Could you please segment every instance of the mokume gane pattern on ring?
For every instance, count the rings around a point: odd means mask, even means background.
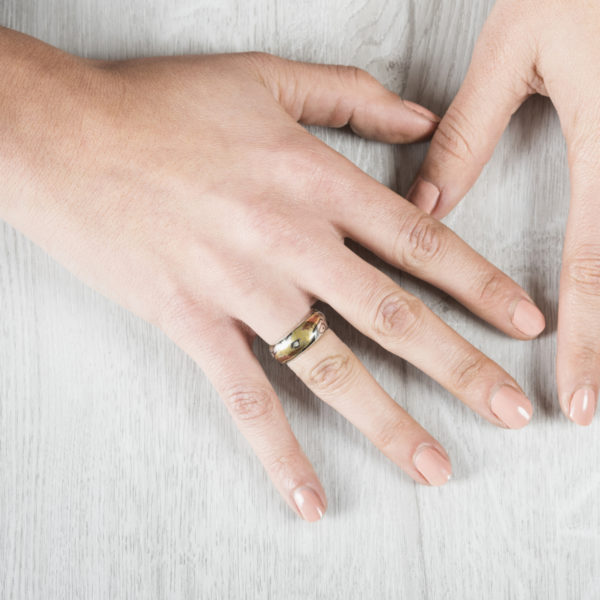
[[[321,311],[311,310],[302,322],[294,328],[290,334],[275,344],[269,347],[272,356],[281,363],[286,363],[301,353],[321,337],[321,336],[328,328],[327,322],[324,314]]]

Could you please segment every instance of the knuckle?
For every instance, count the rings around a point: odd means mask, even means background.
[[[376,79],[365,70],[361,68],[354,66],[335,65],[334,67],[342,81],[351,83],[352,84],[360,86],[376,84]]]
[[[374,444],[384,453],[389,453],[394,446],[402,439],[405,437],[404,434],[408,428],[408,422],[406,419],[398,418],[387,420],[378,430],[376,434],[374,434],[373,439]]]
[[[323,144],[319,143],[307,133],[300,135],[296,132],[276,142],[273,148],[269,150],[265,162],[270,165],[274,182],[283,189],[289,190],[290,186],[302,196],[306,196],[307,192],[317,194],[322,191],[321,196],[325,196],[329,187],[336,181],[334,165],[331,150]]]
[[[565,125],[566,134],[568,141],[568,156],[574,182],[579,182],[585,187],[593,186],[595,182],[595,177],[600,167],[600,157],[598,151],[600,144],[600,126],[597,125],[598,117],[597,111],[592,112],[581,107],[579,111],[575,109]],[[599,106],[600,98],[595,98],[589,103],[595,106]]]
[[[418,214],[415,218],[408,219],[399,235],[399,239],[396,243],[403,261],[408,264],[415,264],[420,265],[441,259],[446,251],[447,245],[447,232],[444,226],[440,223],[427,215]]]
[[[596,296],[600,294],[600,247],[590,246],[582,246],[576,250],[566,261],[566,274],[570,283],[575,287],[577,293]]]
[[[317,191],[325,187],[334,180],[332,173],[332,164],[326,148],[317,147],[311,144],[299,150],[294,148],[289,157],[289,168],[293,173],[290,178],[291,181],[298,180],[303,187],[309,187],[311,191]]]
[[[265,386],[257,385],[245,385],[230,390],[223,396],[225,404],[232,415],[238,420],[248,422],[254,422],[266,420],[273,414],[276,406],[276,400],[273,392]]]
[[[307,383],[317,395],[328,396],[343,393],[351,388],[355,381],[359,373],[357,360],[350,352],[347,353],[332,355],[319,360],[317,364],[308,372]]]
[[[475,158],[469,139],[472,139],[473,128],[468,117],[455,104],[451,105],[446,114],[439,124],[434,136],[432,143],[434,147],[441,151],[441,157],[447,156],[457,160],[462,163],[471,163]]]
[[[193,302],[189,296],[179,288],[176,287],[169,292],[163,295],[163,300],[157,304],[156,308],[147,318],[147,320],[169,334],[174,333],[186,325],[191,317],[194,307]]]
[[[160,329],[174,341],[180,344],[185,342],[192,337],[199,338],[205,336],[216,327],[223,327],[225,323],[225,316],[213,300],[206,297],[192,294],[184,285],[174,281],[170,283],[149,287],[143,296],[153,299],[152,303],[136,309],[134,312],[153,325]]]
[[[505,278],[500,273],[493,271],[487,271],[481,276],[476,285],[479,304],[487,305],[495,301],[505,282]]]
[[[303,461],[299,452],[297,450],[287,452],[265,460],[265,466],[267,471],[274,480],[278,482],[286,488],[293,489],[298,484],[298,473],[303,472]]]
[[[243,56],[250,60],[254,60],[258,62],[263,62],[272,61],[278,58],[274,55],[264,51],[248,51],[243,53]]]
[[[470,388],[482,375],[488,364],[488,359],[483,355],[479,353],[468,353],[467,355],[460,358],[453,369],[455,385],[457,389],[464,390]]]
[[[423,320],[423,306],[420,301],[401,291],[396,290],[385,296],[378,306],[376,312],[373,328],[377,335],[384,337],[392,337],[396,339],[407,340],[419,330]]]
[[[243,66],[251,70],[260,80],[265,81],[266,77],[270,75],[278,61],[278,57],[272,54],[262,51],[247,51],[239,54],[238,59],[243,62]]]
[[[365,94],[374,97],[381,95],[385,90],[377,80],[377,79],[363,69],[353,66],[334,65],[330,67],[338,80],[343,93],[346,89],[349,92],[339,94],[337,101],[333,103],[328,112],[327,120],[330,126],[335,127],[342,127],[350,123],[351,128],[356,132],[356,122],[353,122],[353,117],[356,113],[357,108],[356,103],[351,101],[351,96],[356,93]],[[359,112],[363,109],[359,106],[358,108]]]
[[[600,347],[594,345],[593,341],[589,340],[590,341],[578,341],[569,351],[569,362],[573,365],[577,365],[577,370],[581,373],[592,372],[597,371],[600,361]]]
[[[245,228],[249,242],[253,248],[260,249],[263,254],[270,255],[286,252],[301,253],[306,247],[306,230],[302,223],[295,218],[294,211],[286,212],[283,207],[266,202],[253,202],[247,206],[245,222]]]
[[[287,248],[294,249],[298,244],[299,240],[294,225],[283,212],[266,208],[261,208],[253,212],[251,220],[251,226],[247,231],[252,234],[257,245],[262,245],[267,255],[280,249]]]

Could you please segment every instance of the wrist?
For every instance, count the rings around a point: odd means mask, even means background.
[[[67,170],[80,145],[81,125],[84,112],[86,84],[85,79],[92,70],[83,59],[73,56],[29,36],[0,27],[0,68],[3,74],[0,84],[0,177],[3,183],[0,193],[0,217],[24,231],[35,213],[42,217],[56,190],[55,183],[58,177]]]

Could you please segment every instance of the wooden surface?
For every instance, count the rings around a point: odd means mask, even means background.
[[[526,287],[546,312],[548,332],[530,344],[506,338],[433,289],[399,273],[357,249],[425,301],[463,335],[513,373],[532,398],[536,410],[531,426],[517,433],[493,428],[413,367],[381,350],[329,310],[330,323],[398,402],[446,446],[453,460],[455,479],[441,490],[414,484],[341,417],[310,394],[288,370],[273,363],[261,341],[255,348],[283,401],[293,427],[324,483],[331,505],[324,521],[315,526],[301,521],[284,505],[198,367],[161,333],[89,289],[9,226],[0,225],[0,597],[7,600],[222,599],[545,599],[600,598],[599,418],[587,430],[570,424],[559,412],[554,381],[555,334],[560,256],[568,199],[568,173],[558,121],[548,101],[533,98],[516,116],[479,183],[447,221],[467,241]],[[464,76],[475,39],[492,4],[489,0],[345,0],[282,2],[275,0],[53,0],[2,0],[0,22],[85,56],[106,57],[260,49],[292,58],[363,66],[396,92],[443,113]],[[341,131],[314,131],[376,178],[405,193],[427,146],[394,147],[358,140]]]

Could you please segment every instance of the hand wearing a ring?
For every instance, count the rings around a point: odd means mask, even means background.
[[[493,425],[517,429],[528,423],[533,406],[510,375],[457,334],[420,301],[348,248],[343,239],[351,238],[391,264],[439,287],[508,335],[524,340],[540,334],[545,320],[524,291],[439,222],[370,177],[305,130],[300,123],[339,127],[348,124],[358,135],[394,144],[430,137],[438,121],[432,113],[389,92],[366,73],[355,68],[301,64],[262,54],[171,57],[108,62],[82,60],[9,30],[0,30],[3,80],[11,82],[0,99],[3,153],[0,214],[90,285],[166,332],[205,372],[286,502],[307,521],[318,520],[327,507],[324,489],[289,426],[280,403],[251,348],[256,334],[270,345],[282,340],[309,312],[316,300],[324,301],[359,330],[391,352],[415,364]],[[445,450],[387,394],[332,329],[327,329],[313,344],[286,363],[315,394],[343,414],[389,458],[420,484],[440,485],[447,481],[452,470]]]

